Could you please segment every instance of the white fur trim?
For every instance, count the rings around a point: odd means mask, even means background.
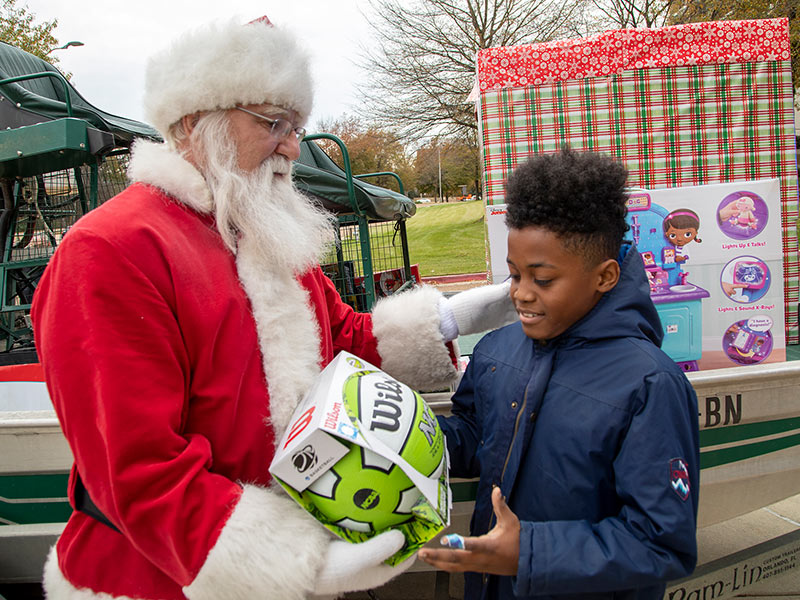
[[[421,391],[441,390],[455,380],[457,372],[451,360],[439,326],[440,319],[438,305],[442,295],[432,286],[421,286],[410,291],[381,299],[373,308],[373,331],[378,341],[378,350],[381,356],[383,370],[415,389]]]
[[[56,547],[55,545],[51,548],[44,567],[43,582],[46,598],[54,600],[134,600],[127,596],[114,596],[101,592],[94,592],[87,588],[77,588],[65,578],[59,567]]]
[[[168,148],[166,144],[152,142],[141,139],[135,142],[128,170],[128,176],[134,182],[144,183],[159,188],[196,211],[202,213],[210,213],[213,209],[213,202],[210,191],[205,180],[198,170],[177,152]]]
[[[257,329],[264,370],[269,391],[271,420],[277,442],[288,425],[293,411],[320,371],[320,336],[317,323],[310,305],[307,291],[300,285],[293,273],[276,271],[271,265],[261,264],[247,239],[241,238],[237,250],[237,274],[251,303]],[[128,173],[132,180],[158,187],[189,207],[201,213],[210,213],[213,209],[211,195],[202,176],[191,164],[165,145],[144,141],[137,141]]]
[[[331,536],[325,529],[281,490],[245,485],[240,499],[194,581],[182,591],[191,600],[248,600],[268,597],[289,600],[301,600],[307,597],[314,588],[317,573],[323,563]]]
[[[318,572],[323,564],[332,535],[280,489],[276,487],[268,489],[245,484],[242,495],[192,584],[182,589],[190,600],[215,600],[222,598],[229,600],[247,600],[266,597],[290,600],[302,600],[308,597],[315,586]],[[44,568],[43,583],[47,598],[57,600],[135,600],[127,596],[118,596],[76,587],[65,578],[58,565],[56,545],[51,548]]]
[[[145,114],[150,123],[163,134],[182,117],[197,112],[231,108],[237,104],[256,104],[267,103],[295,110],[304,123],[311,111],[313,94],[308,55],[292,32],[263,22],[244,23],[231,21],[225,23],[216,23],[185,33],[168,48],[154,55],[147,63],[144,98]]]
[[[237,254],[237,269],[239,277],[252,305],[270,398],[270,419],[277,444],[286,428],[297,405],[311,386],[320,371],[320,336],[317,322],[309,303],[308,293],[291,273],[278,272],[259,262],[254,251],[250,249],[251,241],[241,238]]]

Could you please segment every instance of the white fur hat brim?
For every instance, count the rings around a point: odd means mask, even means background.
[[[303,124],[312,110],[313,94],[308,55],[293,33],[270,24],[266,19],[244,24],[238,22],[216,23],[185,33],[167,48],[150,58],[146,71],[144,101],[146,119],[161,133],[166,133],[171,125],[183,117],[197,112],[231,108],[238,104],[271,104],[297,111]]]

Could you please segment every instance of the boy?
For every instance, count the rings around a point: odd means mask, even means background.
[[[465,598],[663,598],[665,582],[689,574],[696,564],[696,513],[698,497],[698,440],[696,395],[680,368],[659,349],[663,335],[638,251],[622,240],[625,231],[626,171],[621,165],[601,155],[564,150],[557,154],[535,157],[512,173],[507,186],[508,263],[511,276],[511,293],[520,321],[488,334],[478,343],[453,401],[452,417],[439,419],[447,439],[453,477],[481,477],[470,532],[463,550],[423,548],[418,556],[441,570],[465,572]]]

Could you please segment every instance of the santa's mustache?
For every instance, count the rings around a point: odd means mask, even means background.
[[[236,147],[228,132],[227,119],[218,119],[208,123],[199,121],[193,133],[193,153],[202,152],[201,170],[212,194],[218,230],[233,253],[246,246],[249,252],[255,252],[258,260],[268,272],[302,273],[315,265],[335,238],[334,231],[335,217],[297,190],[291,178],[292,164],[286,157],[274,153],[254,171],[246,172],[239,169],[236,158]],[[248,239],[248,244],[242,244],[242,239]]]

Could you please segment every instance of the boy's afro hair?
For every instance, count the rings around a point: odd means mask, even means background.
[[[536,155],[517,167],[510,176],[506,188],[506,224],[511,228],[540,227],[555,234],[570,247],[582,253],[592,264],[617,256],[624,234],[628,229],[625,219],[627,194],[625,190],[627,171],[620,163],[607,156],[592,152],[577,152],[567,147],[554,154]]]

